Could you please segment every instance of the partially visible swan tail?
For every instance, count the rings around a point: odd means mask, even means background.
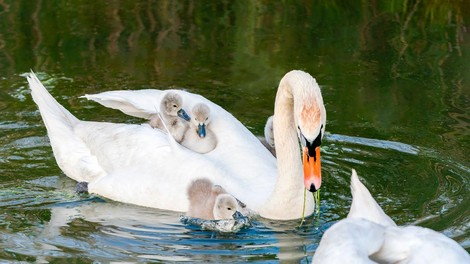
[[[45,124],[47,128],[58,125],[68,127],[73,126],[80,121],[55,100],[39,80],[32,70],[31,73],[26,76],[31,90],[31,94],[34,101],[38,106],[42,117]],[[54,124],[47,124],[52,123]]]
[[[99,164],[95,156],[91,154],[87,146],[74,132],[75,127],[82,122],[73,115],[53,98],[37,77],[33,71],[26,76],[30,87],[33,100],[37,104],[44,123],[47,129],[48,135],[57,163],[67,176],[75,180],[89,182],[105,173]]]
[[[352,168],[351,185],[351,192],[353,197],[350,211],[347,218],[363,218],[382,225],[387,226],[396,226],[395,222],[387,215],[386,215],[382,209],[374,199],[366,187],[361,183],[355,170]]]

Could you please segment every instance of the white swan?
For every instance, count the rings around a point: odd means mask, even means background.
[[[189,126],[187,122],[190,118],[182,107],[182,98],[178,94],[171,92],[166,93],[161,101],[160,106],[160,111],[161,115],[156,114],[152,116],[149,122],[150,126],[161,130],[166,131],[165,124],[169,132],[174,138],[177,142],[181,142]],[[165,125],[162,125],[164,121]]]
[[[206,177],[216,184],[221,185],[230,193],[245,203],[248,208],[267,218],[278,219],[295,219],[303,216],[304,188],[314,191],[321,186],[320,155],[320,142],[325,129],[326,114],[320,90],[314,78],[302,71],[291,71],[282,78],[276,97],[275,108],[274,132],[278,157],[277,162],[252,133],[230,114],[217,105],[198,95],[175,90],[183,99],[183,108],[188,109],[201,102],[209,106],[212,118],[211,128],[218,136],[217,148],[206,154],[199,154],[182,147],[166,134],[148,126],[81,121],[66,110],[51,96],[33,73],[27,77],[35,101],[45,123],[57,163],[67,176],[78,181],[89,181],[89,191],[113,200],[145,206],[178,211],[187,211],[189,202],[184,191],[193,179]],[[119,109],[128,114],[148,118],[153,115],[165,92],[154,90],[118,91],[85,96],[106,106]],[[314,208],[313,198],[308,194],[305,215],[310,215]],[[302,145],[303,155],[299,153],[299,138]]]
[[[336,263],[404,263],[413,264],[424,263],[428,264],[437,263],[470,263],[470,256],[458,243],[444,235],[430,229],[417,226],[397,227],[391,218],[385,214],[366,188],[359,180],[355,170],[352,170],[351,187],[353,199],[350,211],[347,218],[336,223],[325,232],[322,238],[313,258],[313,263],[331,264]]]
[[[193,108],[191,112],[192,113],[189,124],[189,128],[185,131],[181,145],[199,153],[206,153],[212,151],[216,147],[217,143],[217,139],[215,134],[209,126],[212,118],[210,115],[210,109],[206,104],[202,103],[197,103]]]

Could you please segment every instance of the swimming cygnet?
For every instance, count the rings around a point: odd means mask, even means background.
[[[233,214],[238,211],[239,213],[239,204],[236,198],[234,197],[230,194],[219,194],[216,199],[213,209],[213,216],[215,220],[229,219],[233,219]]]
[[[199,103],[193,107],[192,112],[192,116],[190,120],[189,129],[187,129],[182,141],[181,144],[186,147],[196,152],[201,153],[206,153],[212,151],[216,147],[217,143],[217,139],[215,135],[208,127],[209,123],[211,122],[210,111],[209,107],[205,104]]]
[[[267,120],[264,129],[264,138],[262,137],[258,137],[258,138],[265,147],[271,152],[274,157],[276,157],[275,144],[274,140],[273,123],[273,116],[270,116]]]
[[[229,194],[219,185],[215,185],[209,180],[205,178],[201,178],[192,182],[188,188],[187,193],[190,204],[188,209],[187,216],[209,220],[233,219],[232,215],[237,211],[239,211],[239,203],[233,196]]]
[[[181,142],[185,133],[188,128],[188,125],[186,121],[190,121],[190,118],[182,107],[182,100],[181,96],[176,93],[172,92],[168,92],[162,99],[160,104],[160,108],[161,116],[157,115],[152,116],[149,123],[151,127],[160,129],[166,131],[162,122],[162,118],[171,135],[172,135],[177,142]]]

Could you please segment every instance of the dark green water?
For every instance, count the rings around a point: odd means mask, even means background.
[[[198,1],[0,1],[0,260],[37,262],[68,263],[124,261],[152,261],[273,262],[288,260],[306,263],[310,261],[323,232],[336,221],[346,216],[350,202],[349,180],[351,168],[355,168],[384,210],[400,225],[417,224],[443,232],[470,251],[470,6],[464,1],[303,1],[300,5],[287,1],[222,1],[213,3]],[[119,89],[168,88],[183,88],[211,99],[232,113],[254,133],[261,136],[266,118],[272,113],[277,83],[288,70],[301,69],[313,75],[321,86],[327,111],[327,135],[323,144],[323,176],[321,214],[317,221],[310,217],[307,225],[297,229],[298,221],[271,221],[258,218],[250,228],[233,235],[220,235],[181,224],[177,213],[127,205],[73,192],[75,183],[64,175],[55,163],[42,121],[22,75],[32,69],[36,71],[58,101],[81,119],[90,120],[137,123],[141,121],[79,98],[83,94]]]

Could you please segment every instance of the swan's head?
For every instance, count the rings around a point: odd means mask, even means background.
[[[183,101],[181,96],[176,93],[172,92],[169,92],[165,94],[165,95],[162,99],[160,106],[160,111],[168,115],[176,117],[177,116],[189,122],[190,118],[184,109],[182,109],[182,103]]]
[[[325,130],[326,120],[326,112],[319,86],[314,78],[307,74],[309,78],[304,78],[301,84],[305,89],[299,89],[299,94],[296,95],[294,102],[294,117],[297,128],[298,137],[300,141],[302,150],[304,174],[304,182],[306,189],[312,192],[319,190],[321,186],[321,170],[320,147]]]
[[[216,199],[213,210],[213,215],[215,220],[229,219],[233,219],[233,215],[237,212],[239,211],[238,206],[238,202],[232,195],[228,194],[219,194]]]
[[[198,103],[193,107],[192,112],[192,116],[193,114],[191,121],[197,129],[197,134],[198,132],[199,137],[204,138],[206,135],[206,127],[210,122],[211,121],[210,116],[210,111],[209,107],[205,104],[201,103]]]

